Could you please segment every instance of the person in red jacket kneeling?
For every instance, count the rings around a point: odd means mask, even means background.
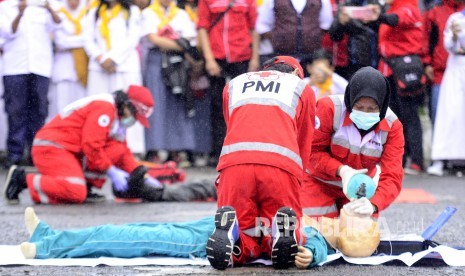
[[[363,197],[354,200],[350,205],[355,213],[362,216],[375,215],[389,206],[400,192],[403,178],[402,158],[404,147],[404,140],[402,124],[394,113],[389,109],[390,86],[386,78],[378,71],[370,67],[364,67],[356,72],[349,82],[344,95],[336,95],[322,98],[317,102],[315,131],[310,162],[310,174],[306,177],[301,192],[301,202],[304,214],[313,217],[337,217],[343,205],[349,202],[347,187],[350,180],[355,174],[366,173],[372,177],[377,187],[375,193],[371,199]]]
[[[149,127],[147,118],[152,112],[154,104],[150,91],[146,87],[136,86],[130,86],[126,92],[118,91],[112,94],[99,94],[83,98],[70,104],[59,114],[43,127],[39,131],[35,136],[32,148],[32,156],[34,164],[39,172],[25,175],[24,169],[16,166],[11,167],[5,182],[4,195],[9,204],[19,204],[19,195],[22,190],[28,188],[32,199],[35,203],[57,204],[62,203],[81,203],[85,201],[88,194],[88,183],[100,189],[104,183],[107,174],[112,181],[114,190],[119,191],[127,190],[129,173],[135,170],[139,165],[126,145],[126,129],[134,124],[138,120],[144,127]],[[153,185],[161,185],[156,179],[146,176],[145,181]]]
[[[315,94],[303,79],[303,70],[298,61],[290,56],[278,56],[266,62],[263,71],[245,73],[231,80],[223,89],[223,113],[227,129],[217,169],[220,173],[218,185],[218,209],[215,219],[215,230],[207,244],[207,256],[212,266],[218,269],[226,269],[230,263],[241,264],[257,258],[263,253],[272,257],[274,268],[285,268],[294,262],[298,244],[304,241],[299,236],[297,221],[302,215],[299,197],[299,192],[304,172],[308,171],[311,144],[314,126]],[[272,224],[273,240],[267,229]]]

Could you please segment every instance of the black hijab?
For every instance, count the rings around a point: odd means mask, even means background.
[[[345,91],[344,101],[348,113],[352,112],[353,105],[362,97],[370,97],[376,101],[380,109],[380,120],[384,119],[389,105],[390,91],[390,86],[388,80],[377,70],[371,67],[363,67],[356,72],[350,79]]]

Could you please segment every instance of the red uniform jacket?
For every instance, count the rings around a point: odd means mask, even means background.
[[[209,32],[209,40],[215,59],[226,60],[230,63],[233,63],[250,60],[252,56],[252,50],[251,48],[252,38],[249,32],[254,29],[257,15],[255,0],[235,0],[234,5],[212,29],[210,29],[212,24],[227,8],[230,2],[229,0],[199,0],[198,7],[199,20],[197,24],[197,29],[204,28]]]
[[[408,55],[411,54],[418,54],[424,58],[427,50],[423,48],[424,33],[423,28],[423,20],[419,9],[415,0],[395,0],[387,12],[389,14],[395,13],[399,18],[397,27],[391,27],[385,24],[381,24],[379,31],[379,51],[381,56],[385,58],[389,58]],[[379,70],[383,73],[384,76],[391,76],[391,70],[381,58],[379,66]]]
[[[34,145],[47,145],[60,147],[65,149],[78,155],[83,154],[89,167],[96,171],[105,171],[113,164],[110,158],[106,152],[111,152],[110,146],[115,146],[115,151],[122,152],[122,146],[127,148],[126,144],[122,145],[114,140],[110,137],[115,120],[117,116],[112,94],[102,94],[84,98],[68,105],[62,113],[56,116],[40,130],[35,136]],[[120,167],[124,170],[131,172],[137,165],[132,155],[128,149],[125,154],[126,162],[118,162],[125,165]]]
[[[376,174],[376,165],[380,164],[381,172],[377,190],[370,201],[377,206],[379,210],[383,210],[391,204],[400,192],[402,184],[403,175],[402,160],[404,145],[403,127],[393,112],[389,109],[385,117],[374,130],[367,134],[361,139],[360,134],[352,122],[343,103],[343,96],[322,97],[317,103],[315,131],[310,162],[311,174],[307,180],[326,185],[340,183],[341,178],[335,175],[340,165],[347,165],[355,169],[365,168],[369,170],[368,174],[372,177]],[[335,120],[335,107],[332,97],[339,97],[342,109],[339,113],[341,119]],[[338,121],[340,125],[334,127],[334,121]]]
[[[427,64],[431,64],[434,70],[434,83],[439,85],[441,83],[446,66],[448,54],[444,47],[443,41],[444,35],[444,29],[445,29],[447,20],[451,14],[460,11],[465,8],[465,5],[461,3],[457,3],[453,0],[444,0],[443,4],[434,7],[424,13],[424,24],[425,26],[424,30],[425,34],[424,47],[426,49],[431,49],[427,52],[426,61]],[[429,48],[433,45],[432,49]]]
[[[302,182],[303,171],[308,171],[312,137],[314,131],[315,97],[311,88],[302,80],[294,75],[273,71],[263,71],[243,74],[233,79],[225,87],[223,93],[223,109],[227,130],[222,151],[217,169],[218,171],[229,166],[248,163],[269,165],[283,169],[294,175]]]

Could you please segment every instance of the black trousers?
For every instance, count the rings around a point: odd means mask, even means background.
[[[249,61],[245,61],[236,63],[229,63],[225,60],[216,60],[222,70],[222,74],[221,77],[214,77],[210,76],[211,111],[212,147],[211,157],[215,158],[219,158],[224,139],[226,132],[226,127],[223,115],[222,98],[222,94],[227,78],[233,78],[239,75],[247,72]]]
[[[389,80],[391,88],[390,107],[400,120],[402,122],[405,140],[405,148],[403,162],[405,165],[406,158],[410,156],[412,162],[423,168],[423,154],[422,131],[418,110],[421,105],[423,104],[424,94],[404,97],[398,95],[396,85],[394,80],[391,76]]]

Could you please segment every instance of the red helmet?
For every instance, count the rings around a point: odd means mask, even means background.
[[[136,118],[143,126],[147,128],[149,127],[149,123],[147,118],[152,114],[154,105],[154,101],[151,94],[150,90],[145,87],[141,86],[134,85],[130,85],[127,91],[127,93],[129,100],[134,106],[136,110]]]
[[[302,80],[304,77],[304,73],[303,69],[300,64],[298,60],[290,56],[277,56],[273,58],[272,58],[269,62],[267,61],[264,66],[264,70],[265,69],[273,64],[283,63],[297,70],[297,74]]]

